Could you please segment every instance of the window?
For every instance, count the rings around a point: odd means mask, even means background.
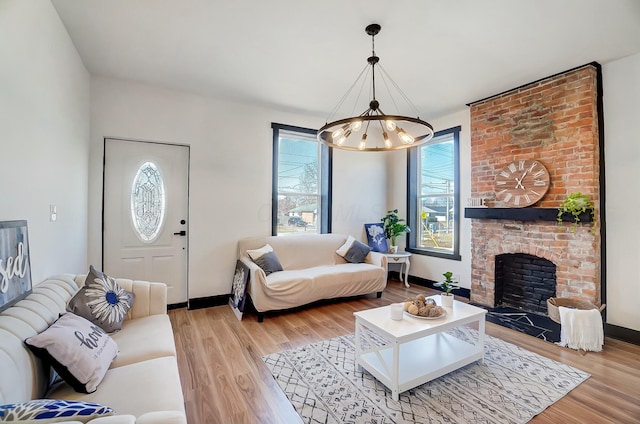
[[[281,235],[304,232],[309,233],[328,233],[330,229],[331,189],[331,153],[328,147],[318,142],[316,138],[316,130],[273,123],[273,184],[272,207],[272,235]]]
[[[164,221],[165,211],[165,193],[164,182],[158,167],[152,162],[145,162],[140,167],[137,172],[132,184],[131,195],[131,215],[133,224],[137,234],[141,241],[146,242],[153,242],[159,234]]]
[[[460,208],[459,191],[459,140],[460,126],[437,132],[432,140],[421,146],[408,150],[408,214],[407,221],[412,230],[408,235],[408,250],[414,253],[460,260],[459,249]]]

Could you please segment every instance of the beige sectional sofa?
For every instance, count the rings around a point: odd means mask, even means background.
[[[118,354],[96,391],[90,394],[77,393],[65,383],[48,392],[49,370],[24,344],[24,340],[43,331],[64,312],[68,301],[84,282],[86,276],[63,275],[50,278],[33,287],[33,292],[26,298],[0,313],[0,405],[24,402],[45,397],[52,399],[77,400],[98,403],[112,408],[116,415],[96,419],[88,422],[104,424],[186,424],[186,418],[173,334],[166,306],[166,284],[120,279],[115,279],[121,287],[135,294],[135,301],[123,324],[122,330],[111,335],[118,345]]]
[[[347,241],[347,236],[338,234],[297,234],[286,236],[274,236],[247,238],[240,240],[238,244],[238,258],[250,268],[248,293],[258,313],[258,320],[262,321],[265,312],[288,309],[308,304],[319,300],[354,296],[378,292],[378,298],[387,285],[387,268],[386,255],[370,251],[363,263],[349,263],[335,252]],[[284,270],[266,275],[264,271],[252,261],[246,250],[259,249],[267,244],[271,245]]]

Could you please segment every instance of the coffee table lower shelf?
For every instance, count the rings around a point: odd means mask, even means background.
[[[477,360],[483,360],[484,350],[482,345],[475,345],[464,341],[445,333],[438,333],[397,345],[391,344],[381,346],[362,352],[357,360],[358,364],[368,371],[387,387],[391,390],[394,400],[398,400],[400,393],[425,383],[460,368]],[[394,375],[394,348],[398,348],[398,363],[397,380]]]

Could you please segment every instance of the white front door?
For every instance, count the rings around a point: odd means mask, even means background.
[[[188,196],[189,146],[184,146],[113,139],[105,139],[103,226],[103,269],[106,274],[116,277],[162,282],[168,284],[168,304],[187,303],[188,231]]]

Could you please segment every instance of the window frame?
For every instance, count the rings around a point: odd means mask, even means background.
[[[409,149],[407,153],[407,223],[410,228],[417,229],[419,224],[417,212],[418,212],[418,195],[421,191],[418,185],[418,172],[421,172],[418,162],[419,156],[419,149],[426,145],[437,143],[437,138],[452,134],[453,136],[454,158],[454,190],[453,194],[454,206],[454,226],[453,249],[451,253],[439,250],[434,250],[429,248],[417,247],[417,237],[418,231],[414,230],[407,234],[407,251],[415,254],[461,261],[460,250],[461,209],[460,198],[460,136],[461,126],[456,126],[451,128],[439,131],[435,133],[433,139],[424,145]]]
[[[320,191],[319,230],[320,234],[331,233],[332,191],[332,149],[327,146],[316,141],[319,146],[319,163],[320,179],[319,183]],[[279,154],[279,145],[280,131],[284,131],[316,136],[317,130],[308,128],[276,123],[272,123],[271,126],[273,134],[272,179],[272,199],[271,234],[277,237],[278,211],[278,176]]]

